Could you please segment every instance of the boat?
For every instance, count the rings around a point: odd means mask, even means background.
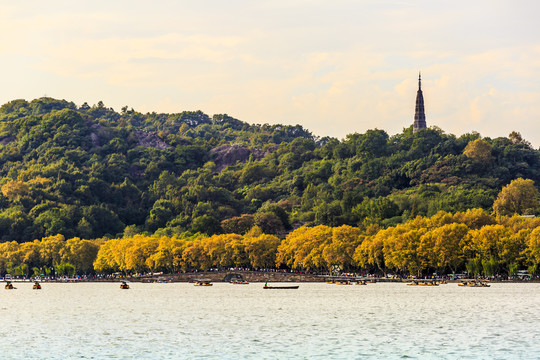
[[[458,286],[471,287],[490,287],[490,285],[485,281],[474,280],[470,281],[465,280],[458,284]]]
[[[213,285],[210,280],[199,280],[193,285],[196,286],[213,286]]]
[[[412,286],[436,286],[440,285],[435,281],[431,280],[413,280],[412,282],[407,284],[407,285]]]
[[[124,281],[123,280],[120,286],[120,289],[128,289],[131,287]]]
[[[16,289],[11,282],[12,281],[7,281],[5,287],[5,289]]]
[[[350,281],[348,280],[339,280],[334,283],[337,285],[352,285]]]
[[[35,281],[33,285],[33,289],[39,290],[40,288],[41,290],[41,286],[39,282],[37,281]]]
[[[244,285],[249,284],[249,282],[245,280],[239,279],[234,279],[230,281],[231,284],[240,285]]]
[[[263,288],[264,289],[298,289],[299,287],[299,285],[291,286],[268,286],[266,282]]]

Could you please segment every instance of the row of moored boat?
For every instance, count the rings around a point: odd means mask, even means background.
[[[406,285],[412,286],[437,286],[443,284],[447,284],[447,281],[443,280],[414,280]],[[490,287],[487,281],[475,280],[465,280],[458,284],[458,286],[471,287]],[[368,281],[366,280],[360,280],[353,282],[349,280],[335,280],[331,281],[327,281],[326,284],[345,285],[367,285]],[[269,286],[266,282],[263,289],[296,289],[300,286]],[[213,285],[210,280],[198,280],[193,284],[196,286],[211,286]],[[235,279],[229,282],[235,285],[246,285],[250,283],[244,280]],[[5,287],[6,290],[16,289],[13,285],[11,281],[7,281]],[[41,284],[36,280],[33,285],[33,289],[37,290],[41,289]],[[131,287],[124,281],[120,284],[120,289],[128,289]],[[373,283],[376,281],[370,281],[369,282]]]
[[[5,287],[6,291],[7,290],[17,289],[15,288],[11,281],[7,281]],[[40,290],[41,288],[41,284],[37,281],[35,281],[33,285],[33,289],[36,290]]]

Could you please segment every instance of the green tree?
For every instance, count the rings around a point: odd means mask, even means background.
[[[221,225],[219,221],[215,217],[206,215],[203,215],[198,217],[193,220],[191,228],[194,233],[201,233],[205,234],[210,235],[218,234],[222,232]]]
[[[228,233],[245,234],[254,226],[255,222],[254,216],[249,214],[243,214],[243,215],[224,220],[221,222],[221,226],[224,232],[224,233]]]

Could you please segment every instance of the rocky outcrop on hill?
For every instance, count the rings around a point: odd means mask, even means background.
[[[260,149],[255,149],[251,150],[244,146],[237,144],[233,145],[222,145],[214,148],[210,150],[210,155],[212,159],[216,165],[216,171],[220,171],[229,166],[234,165],[239,162],[245,162],[249,159],[250,155],[253,155],[254,159],[261,159],[269,153]]]
[[[155,133],[141,130],[136,130],[134,133],[138,140],[138,146],[157,148],[155,149],[164,150],[172,147],[166,143],[159,138]]]
[[[0,145],[5,145],[10,143],[14,141],[15,139],[12,137],[6,137],[0,140]]]
[[[95,147],[99,147],[100,145],[100,143],[98,135],[95,133],[91,133],[90,136],[92,144]]]

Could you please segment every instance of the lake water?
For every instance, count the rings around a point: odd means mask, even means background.
[[[451,284],[434,287],[415,287],[397,283],[342,286],[325,284],[301,283],[298,290],[263,290],[262,284],[236,285],[216,283],[211,287],[196,287],[187,283],[153,284],[132,283],[130,290],[119,290],[119,283],[42,284],[43,290],[32,290],[32,283],[16,283],[17,290],[0,290],[0,313],[2,318],[0,352],[2,359],[411,359],[540,359],[540,284],[494,284],[489,288],[466,288]]]

